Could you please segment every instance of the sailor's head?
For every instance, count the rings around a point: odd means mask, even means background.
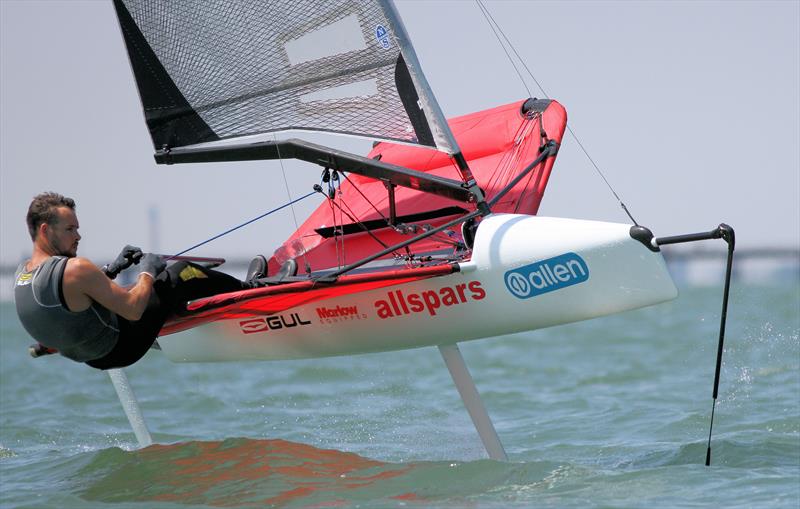
[[[34,197],[29,207],[26,218],[29,232],[34,243],[50,254],[72,257],[77,255],[78,244],[81,238],[78,232],[79,225],[75,210],[75,204],[74,200],[57,193],[45,192]]]

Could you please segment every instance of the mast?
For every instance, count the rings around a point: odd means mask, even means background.
[[[394,38],[399,47],[410,76],[419,94],[419,106],[427,118],[438,150],[448,153],[455,162],[464,185],[472,195],[479,209],[485,214],[490,212],[483,195],[467,163],[432,90],[428,83],[401,18],[392,0],[380,0],[386,15],[394,29]]]

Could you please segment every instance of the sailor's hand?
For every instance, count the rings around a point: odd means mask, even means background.
[[[111,279],[113,279],[121,272],[133,264],[139,263],[143,256],[143,252],[140,248],[130,245],[126,245],[116,259],[111,263],[102,268],[103,272]]]
[[[167,267],[163,257],[156,254],[148,253],[143,256],[139,265],[142,273],[147,273],[154,278]]]

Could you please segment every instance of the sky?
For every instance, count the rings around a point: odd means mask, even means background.
[[[710,230],[723,221],[735,227],[739,247],[800,247],[800,1],[611,2],[489,1],[484,2],[549,96],[566,106],[572,129],[636,219],[660,236]],[[31,251],[24,218],[31,197],[48,189],[75,198],[83,237],[79,253],[101,264],[111,260],[125,244],[139,245],[147,251],[175,253],[308,192],[319,179],[319,167],[293,161],[156,166],[125,50],[110,0],[74,1],[0,0],[0,265],[14,265]],[[396,2],[430,84],[446,116],[456,116],[523,99],[529,95],[474,1],[400,1]],[[572,137],[565,136],[539,215],[628,222],[618,203]],[[257,253],[271,254],[296,227],[292,212],[288,209],[192,252],[196,255],[248,258]],[[335,144],[354,153],[367,154],[370,141],[314,137],[312,141]],[[293,211],[300,223],[319,203],[308,199]],[[529,79],[530,95],[541,97],[545,94]],[[157,216],[158,229],[149,227]]]

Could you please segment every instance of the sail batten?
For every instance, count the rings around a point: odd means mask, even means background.
[[[428,146],[453,155],[458,149],[431,92],[394,6],[387,0],[265,0],[260,2],[249,0],[113,0],[144,108],[145,118],[156,150],[181,147],[291,130],[321,131]]]

